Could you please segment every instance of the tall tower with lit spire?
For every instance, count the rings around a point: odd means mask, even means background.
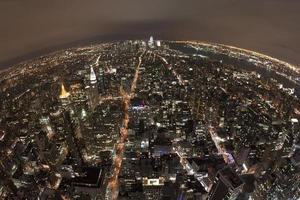
[[[96,84],[97,82],[97,80],[95,72],[92,66],[90,66],[90,83],[92,84]]]
[[[154,40],[153,36],[151,36],[148,42],[148,46],[152,48],[154,47]]]
[[[70,98],[69,100],[70,93],[66,91],[64,84],[62,82],[61,87],[61,92],[59,96],[60,99],[63,106],[65,106],[69,104],[70,102]]]
[[[97,80],[96,75],[92,66],[90,66],[90,71],[89,82],[88,91],[89,101],[89,105],[92,110],[94,110],[98,103],[99,97],[97,82]]]

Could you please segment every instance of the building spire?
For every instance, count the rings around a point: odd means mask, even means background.
[[[96,75],[92,66],[90,66],[90,80],[91,84],[95,84],[97,82]]]
[[[59,98],[64,99],[64,98],[68,98],[70,94],[71,93],[67,92],[65,88],[63,82],[61,85],[61,92]]]

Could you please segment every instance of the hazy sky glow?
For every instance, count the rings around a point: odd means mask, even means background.
[[[76,45],[83,45],[88,43],[123,39],[146,38],[152,34],[155,38],[181,40],[197,40],[215,42],[233,45],[244,48],[258,51],[300,66],[300,0],[185,0],[147,0],[109,0],[105,1],[99,0],[53,0],[49,1],[33,0],[0,0],[0,22],[1,26],[0,37],[0,68],[4,68],[17,62],[55,50]]]

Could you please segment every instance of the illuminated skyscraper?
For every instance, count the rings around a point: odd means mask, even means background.
[[[153,36],[151,36],[148,42],[149,47],[154,47],[154,41]]]
[[[103,67],[100,66],[99,69],[99,77],[98,78],[99,82],[98,85],[99,83],[100,92],[103,93],[105,92],[105,80]]]
[[[157,42],[156,40],[156,45],[157,47],[161,47],[161,41],[159,39]]]
[[[97,84],[97,80],[96,75],[92,66],[90,67],[89,86],[87,87],[88,91],[89,101],[89,105],[92,110],[94,110],[97,105],[99,97],[98,89]]]
[[[90,66],[90,83],[92,84],[96,84],[97,82],[96,75],[92,66]]]
[[[60,99],[63,106],[65,106],[69,104],[70,102],[70,98],[69,100],[70,93],[66,91],[66,90],[63,83],[61,85],[61,92],[59,96]]]

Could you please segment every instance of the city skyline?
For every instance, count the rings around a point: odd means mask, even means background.
[[[300,11],[299,0],[136,0],[127,1],[83,0],[0,0],[0,199],[7,200],[199,200],[300,200]]]
[[[17,0],[9,1],[0,1],[0,16],[1,24],[0,41],[1,45],[0,54],[0,69],[4,69],[21,61],[25,61],[34,57],[58,50],[76,46],[81,46],[89,43],[106,42],[114,40],[135,39],[145,39],[152,35],[156,38],[168,40],[195,40],[222,43],[256,51],[272,56],[299,66],[300,41],[297,37],[300,33],[299,16],[300,1],[291,0],[284,1],[278,0],[251,1],[223,0],[205,1],[207,0],[185,2],[176,0],[158,1],[139,1],[123,2],[118,5],[110,1],[87,0],[83,5],[81,1],[62,1],[42,2],[31,0],[25,2]]]
[[[192,200],[196,199],[225,200],[297,199],[300,195],[299,158],[300,145],[299,137],[300,95],[299,68],[277,59],[243,49],[211,43],[188,41],[181,42],[157,40],[151,36],[149,40],[132,40],[106,43],[60,51],[31,61],[25,62],[0,73],[1,82],[0,89],[0,153],[0,197],[8,199],[29,199],[56,200],[75,199],[98,200],[127,200],[132,199],[143,200]]]

